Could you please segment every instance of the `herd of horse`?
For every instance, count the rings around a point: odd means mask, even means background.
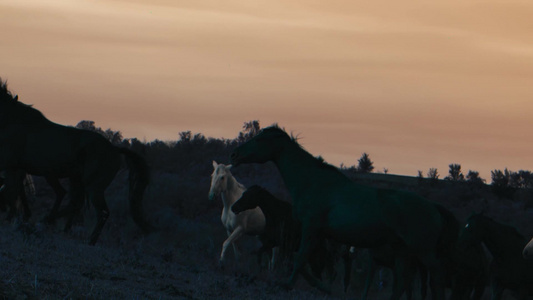
[[[278,206],[278,214],[289,215],[296,225],[284,226],[297,229],[298,245],[292,258],[294,266],[286,286],[292,287],[301,274],[311,285],[330,293],[330,287],[319,279],[306,266],[313,266],[313,260],[326,240],[350,247],[369,249],[372,262],[391,268],[394,276],[391,299],[398,299],[404,294],[411,298],[414,278],[419,273],[425,287],[427,278],[432,299],[445,299],[445,288],[451,288],[451,299],[480,299],[487,285],[491,286],[493,299],[501,299],[505,288],[515,292],[518,298],[525,299],[533,293],[533,261],[525,259],[529,254],[527,242],[513,227],[499,223],[482,214],[471,214],[463,228],[452,213],[441,205],[429,201],[413,192],[370,187],[352,181],[336,168],[313,156],[302,148],[295,139],[276,125],[264,129],[248,141],[235,149],[231,156],[231,166],[225,166],[224,180],[231,180],[229,169],[242,164],[274,162],[292,198],[291,214],[281,211],[283,206]],[[248,211],[241,207],[257,209],[263,201],[254,202],[246,192],[239,192],[241,199],[224,205],[237,207],[232,212],[241,212],[227,217],[237,216]],[[217,179],[218,173],[216,168],[212,176],[211,194],[214,188],[227,200],[227,195],[234,193],[231,189],[219,189]],[[277,226],[267,225],[273,212],[264,213],[266,235]],[[294,241],[294,238],[284,239],[282,235],[278,242],[266,245],[286,247],[283,240]],[[295,233],[285,230],[285,234],[294,237]],[[255,196],[260,189],[251,186]],[[492,258],[490,262],[485,252],[485,247]],[[274,236],[284,233],[278,228]],[[349,270],[349,262],[345,261],[345,270]],[[281,223],[278,215],[273,222]],[[232,228],[226,227],[230,236]],[[275,203],[269,195],[269,203]],[[421,290],[423,298],[427,291]],[[366,288],[362,297],[366,299]],[[247,204],[239,204],[242,199]],[[345,289],[349,279],[345,279]]]
[[[255,136],[235,149],[230,157],[231,165],[214,163],[209,199],[221,196],[223,204],[221,219],[229,237],[223,242],[219,260],[221,265],[225,264],[228,249],[231,245],[237,259],[240,254],[235,242],[244,235],[258,236],[263,246],[257,251],[259,259],[264,252],[271,254],[271,269],[280,260],[289,260],[294,265],[285,287],[292,288],[300,275],[313,286],[327,293],[331,293],[331,285],[321,280],[321,273],[331,268],[332,262],[327,257],[332,248],[337,249],[345,264],[345,290],[348,285],[351,267],[350,249],[368,249],[372,271],[378,265],[389,267],[393,273],[392,299],[399,299],[404,294],[411,298],[416,275],[422,279],[422,298],[429,292],[433,299],[445,299],[447,288],[452,290],[451,299],[480,299],[486,286],[491,285],[494,299],[501,299],[503,290],[508,289],[516,293],[522,300],[533,294],[533,259],[533,240],[528,243],[514,228],[497,222],[481,214],[472,214],[463,227],[452,213],[440,205],[429,201],[415,193],[401,190],[377,188],[359,184],[349,179],[335,167],[311,155],[298,144],[297,140],[276,125],[263,129]],[[0,79],[0,166],[4,179],[1,191],[9,217],[13,217],[18,200],[25,209],[24,217],[29,218],[30,211],[21,194],[24,176],[28,174],[45,177],[56,193],[56,202],[46,221],[52,222],[62,217],[67,218],[65,231],[71,226],[74,215],[80,211],[85,200],[92,202],[97,214],[97,221],[89,239],[89,244],[95,244],[109,215],[104,192],[117,173],[124,157],[129,169],[129,195],[132,218],[145,233],[155,228],[147,222],[143,214],[142,201],[144,191],[149,182],[147,163],[143,157],[128,149],[116,147],[98,133],[53,123],[36,109],[19,101],[7,88],[7,84]],[[243,164],[270,162],[275,164],[291,196],[292,204],[277,199],[266,190],[258,186],[247,188],[236,180],[229,170]],[[68,178],[70,200],[64,209],[59,209],[66,192],[59,183],[60,178]],[[363,298],[367,297],[369,283],[372,278],[369,274]],[[492,257],[489,263],[484,246]]]

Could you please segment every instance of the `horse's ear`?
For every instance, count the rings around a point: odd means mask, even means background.
[[[16,96],[12,99],[15,101],[18,101],[18,95],[14,95]]]
[[[214,168],[217,168],[218,165],[216,161],[213,160],[212,163]]]
[[[227,164],[226,169],[229,170],[232,168],[232,164],[228,165]]]

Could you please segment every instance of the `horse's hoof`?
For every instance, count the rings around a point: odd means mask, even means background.
[[[219,260],[218,264],[218,268],[223,271],[224,271],[225,267],[224,261],[223,260]]]
[[[43,223],[44,223],[48,225],[54,225],[56,220],[52,217],[48,215],[49,216],[44,217],[41,221]]]
[[[280,285],[284,290],[289,291],[293,289],[293,285],[289,282],[281,282]]]

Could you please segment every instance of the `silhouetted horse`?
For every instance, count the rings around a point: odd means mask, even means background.
[[[454,255],[455,260],[454,261],[452,277],[452,293],[450,299],[453,300],[462,300],[467,299],[478,300],[482,298],[489,278],[488,267],[489,261],[481,244],[475,244],[464,247],[458,247]]]
[[[66,226],[70,226],[74,214],[83,204],[84,196],[93,204],[96,210],[98,220],[89,240],[90,244],[95,244],[108,217],[109,212],[104,195],[104,191],[113,179],[120,168],[123,155],[130,170],[129,189],[132,218],[145,231],[149,231],[153,228],[145,221],[142,211],[142,199],[145,188],[148,183],[148,168],[143,158],[130,150],[113,146],[109,141],[99,134],[94,132],[61,125],[49,121],[40,111],[18,101],[18,96],[14,96],[8,91],[6,83],[0,80],[0,170],[5,170],[5,195],[8,202],[14,204],[20,190],[21,178],[26,173],[34,175],[61,178],[69,177],[70,181],[71,202],[62,215],[70,214]]]
[[[263,246],[259,249],[258,253],[271,252],[273,248],[279,247],[279,253],[282,259],[290,259],[294,251],[296,251],[299,245],[301,234],[301,227],[297,220],[292,217],[292,204],[278,199],[266,190],[259,186],[255,185],[248,188],[242,195],[231,207],[232,212],[238,216],[243,212],[253,209],[260,208],[264,215],[265,219],[265,225],[264,229],[258,236]]]
[[[294,217],[292,211],[292,204],[277,198],[265,189],[257,185],[248,188],[236,202],[232,205],[231,210],[237,215],[248,210],[259,207],[265,216],[265,227],[263,232],[258,236],[262,243],[262,246],[258,253],[271,252],[273,248],[279,247],[279,254],[282,260],[291,260],[294,253],[299,247],[301,236],[301,225]],[[330,280],[334,275],[334,266],[336,259],[337,252],[342,252],[341,246],[334,244],[328,244],[324,241],[318,245],[310,259],[310,266],[314,275],[320,278],[323,271],[327,271],[330,275]]]
[[[523,254],[524,258],[529,259],[533,259],[533,237],[524,248],[523,250]]]
[[[342,243],[361,248],[371,248],[389,245],[396,251],[395,270],[397,274],[402,274],[408,259],[413,256],[428,268],[434,299],[444,299],[444,269],[437,257],[440,235],[444,226],[439,212],[433,204],[411,192],[374,188],[354,183],[336,168],[314,157],[303,149],[294,139],[278,127],[274,126],[264,129],[249,141],[235,149],[230,158],[234,166],[245,163],[264,163],[270,160],[276,165],[292,197],[295,216],[302,224],[302,239],[288,286],[292,287],[300,273],[313,285],[329,293],[329,288],[308,273],[304,267],[312,251],[323,238],[330,238]],[[401,275],[396,283],[400,286],[397,291],[403,292],[405,284]],[[401,295],[394,294],[391,298],[396,299]]]
[[[505,289],[509,289],[519,293],[519,299],[526,299],[528,294],[533,295],[533,261],[528,261],[523,258],[521,253],[526,241],[524,237],[513,227],[499,223],[488,217],[481,214],[473,214],[467,220],[467,224],[461,231],[458,243],[458,247],[467,247],[484,243],[487,248],[493,257],[489,270],[490,279],[492,287],[492,299],[501,299]]]
[[[435,207],[439,211],[443,224],[442,230],[439,235],[438,246],[436,251],[438,259],[446,263],[445,269],[448,276],[451,276],[453,263],[455,244],[458,236],[459,224],[454,215],[448,210],[441,205],[434,203]],[[402,273],[397,271],[393,273],[393,282],[400,280],[398,276],[404,279],[405,290],[395,290],[401,287],[397,283],[393,284],[393,294],[398,295],[406,294],[407,299],[411,299],[413,295],[413,290],[415,275],[418,273],[420,277],[420,289],[421,298],[425,300],[427,293],[427,268],[415,257],[411,256],[405,260],[405,266]],[[391,245],[385,245],[383,246],[369,249],[370,262],[369,267],[369,272],[363,292],[362,299],[366,299],[368,294],[369,288],[374,276],[377,265],[395,270],[396,266],[397,253]]]

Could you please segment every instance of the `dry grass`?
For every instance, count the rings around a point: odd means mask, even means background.
[[[125,185],[127,174],[121,173],[109,188],[107,194],[111,215],[96,246],[87,246],[86,240],[95,222],[91,206],[81,217],[70,233],[63,233],[61,221],[54,226],[44,226],[38,222],[52,205],[52,193],[41,180],[37,180],[38,194],[31,204],[34,215],[29,224],[21,225],[4,221],[0,222],[0,298],[5,299],[324,299],[360,298],[365,272],[360,263],[355,267],[350,288],[346,296],[342,290],[343,264],[339,263],[336,268],[338,275],[333,284],[333,296],[327,296],[310,287],[303,279],[299,280],[295,289],[291,291],[284,290],[279,283],[287,279],[290,265],[273,272],[260,269],[250,252],[259,246],[254,237],[245,237],[239,245],[245,254],[241,262],[235,263],[231,254],[225,270],[219,269],[217,261],[225,234],[220,221],[220,203],[206,201],[209,178],[186,178],[179,174],[154,172],[152,184],[145,194],[146,216],[161,230],[144,237],[130,218]],[[472,193],[472,198],[464,199],[465,190],[435,190],[420,191],[429,199],[442,203],[453,211],[462,222],[472,211],[484,210],[498,221],[515,225],[524,235],[533,235],[533,209],[525,207],[522,202],[498,199],[484,192]],[[380,291],[376,282],[371,292],[371,299],[386,299],[390,294],[391,277],[387,270],[384,274],[386,287]],[[278,179],[272,178],[263,186],[276,185],[272,190],[283,197],[283,192]],[[240,171],[249,182],[267,182],[253,177],[253,172]]]

